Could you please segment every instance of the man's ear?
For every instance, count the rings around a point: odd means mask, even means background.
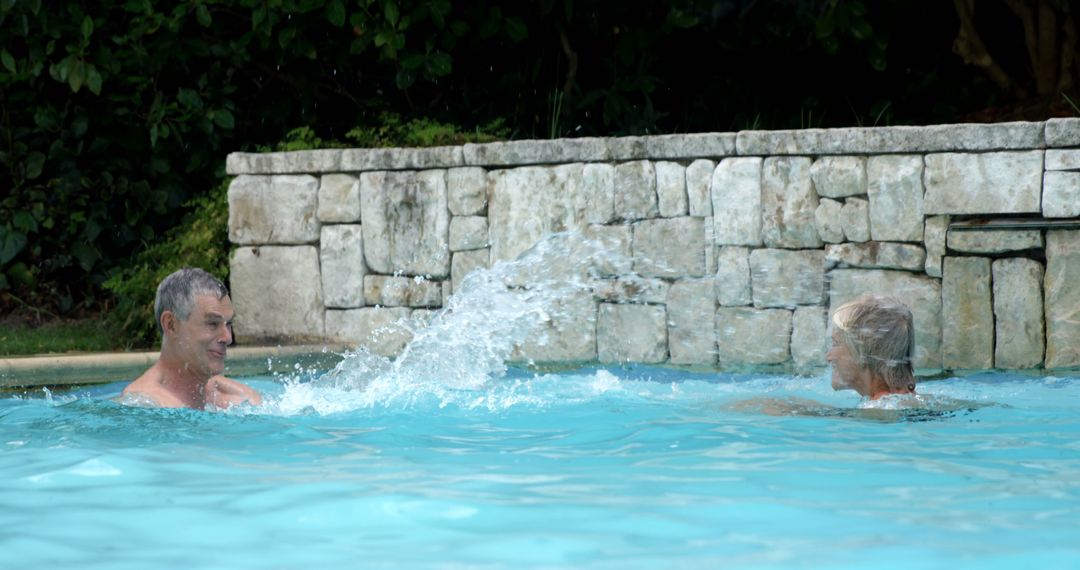
[[[159,323],[164,334],[171,334],[175,332],[178,321],[176,314],[168,310],[162,312]]]

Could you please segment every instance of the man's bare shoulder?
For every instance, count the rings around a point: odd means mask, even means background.
[[[160,383],[160,372],[153,367],[124,388],[118,400],[121,404],[151,407],[184,407],[184,403],[163,388]]]

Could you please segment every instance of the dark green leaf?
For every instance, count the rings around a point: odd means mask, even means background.
[[[96,67],[91,64],[88,67],[86,82],[88,89],[95,95],[100,95],[102,84],[102,78]]]
[[[397,4],[398,0],[386,0],[384,3],[384,14],[386,19],[392,26],[396,26],[400,16]]]
[[[231,112],[226,109],[220,109],[214,112],[213,119],[214,123],[218,126],[225,129],[233,129],[235,124],[234,118]]]
[[[22,233],[31,233],[36,232],[38,228],[37,223],[33,216],[28,212],[24,211],[14,212],[12,219],[12,224]]]
[[[44,154],[35,150],[27,156],[25,166],[25,175],[27,179],[34,179],[40,176],[43,170],[46,158]]]
[[[180,103],[186,107],[192,109],[200,109],[202,106],[202,102],[200,97],[197,92],[191,89],[183,88],[179,90],[177,98]]]
[[[873,32],[870,24],[865,20],[858,16],[852,23],[851,30],[852,36],[860,40],[870,38]]]
[[[327,10],[326,15],[331,24],[339,27],[344,25],[346,17],[346,11],[342,0],[331,0],[327,5]]]
[[[17,71],[16,63],[13,56],[5,49],[0,52],[0,61],[7,70],[12,73],[16,73]]]
[[[99,252],[91,245],[84,241],[74,243],[70,250],[72,254],[78,261],[80,266],[84,271],[89,272],[100,258]]]
[[[205,4],[199,4],[196,9],[196,17],[198,22],[204,27],[209,27],[212,23],[212,17],[209,10]]]
[[[505,24],[507,34],[515,43],[519,43],[528,37],[528,29],[522,20],[516,17],[506,18]]]
[[[427,58],[424,54],[411,54],[402,58],[401,61],[402,65],[405,69],[414,70],[418,68],[426,62]]]
[[[14,280],[28,287],[33,287],[35,280],[32,270],[23,262],[19,262],[14,264],[7,270],[7,274]]]
[[[28,241],[25,235],[0,225],[0,266],[6,265],[12,259],[25,247]]]
[[[410,87],[416,81],[416,74],[410,70],[402,69],[396,73],[395,82],[399,89],[404,90]]]
[[[76,60],[71,66],[67,78],[68,84],[72,91],[76,93],[81,89],[86,79],[86,64],[80,60]]]
[[[437,77],[441,77],[449,75],[452,70],[452,58],[447,54],[441,52],[437,52],[428,57],[428,70],[430,74]]]
[[[94,29],[94,24],[92,18],[89,16],[85,16],[82,21],[81,28],[82,36],[84,40],[88,40],[93,33]]]

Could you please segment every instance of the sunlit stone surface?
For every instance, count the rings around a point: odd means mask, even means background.
[[[615,279],[602,279],[595,282],[593,289],[594,298],[599,301],[609,303],[624,304],[628,303],[645,304],[663,304],[667,301],[671,284],[664,280],[656,278],[645,278],[633,275],[628,275]]]
[[[656,189],[657,185],[655,168],[652,162],[646,161],[635,161],[618,164],[615,168],[614,189],[614,206],[616,218],[629,221],[652,218],[658,215],[658,209]]]
[[[1044,173],[1042,213],[1045,217],[1052,218],[1080,217],[1080,172],[1053,171]]]
[[[923,158],[917,155],[872,156],[867,163],[867,173],[871,238],[876,241],[903,241],[915,242],[923,240],[924,197],[923,182]]]
[[[946,252],[946,243],[949,221],[949,216],[931,216],[926,219],[924,230],[924,242],[926,250],[925,273],[932,277],[942,277],[942,259]]]
[[[1042,248],[1043,244],[1042,234],[1040,230],[1006,230],[984,231],[962,231],[953,229],[948,232],[947,242],[949,249],[957,252],[991,254]]]
[[[683,277],[702,277],[705,273],[705,236],[702,218],[681,217],[639,221],[633,225],[633,243],[634,270],[643,276],[676,278]]]
[[[1043,361],[1045,345],[1042,286],[1044,277],[1043,265],[1035,260],[1023,258],[995,259],[992,267],[995,332],[994,367],[1004,369],[1017,369],[1038,367]]]
[[[993,364],[994,322],[991,288],[991,259],[981,257],[951,257],[945,257],[943,264],[942,297],[942,312],[949,317],[943,320],[942,337],[942,350],[943,366],[948,369],[978,369],[991,368]]]
[[[822,198],[815,212],[815,223],[819,236],[823,242],[832,244],[844,242],[844,229],[842,217],[843,204],[835,200]]]
[[[792,325],[792,312],[784,309],[758,309],[738,307],[721,307],[716,312],[717,347],[718,361],[721,366],[780,364],[789,360]]]
[[[453,216],[461,216],[480,215],[486,212],[491,183],[486,171],[479,167],[463,167],[461,168],[452,168],[446,171],[446,180],[448,199],[448,206]]]
[[[364,279],[364,298],[367,305],[374,305],[390,307],[410,307],[417,308],[442,306],[442,291],[440,282],[411,277],[376,275],[367,275]]]
[[[411,309],[400,307],[398,308],[364,308],[344,310],[326,310],[326,338],[331,341],[345,343],[355,347],[363,347],[375,354],[386,357],[396,357],[413,337],[409,324],[409,320],[412,313]]]
[[[490,248],[474,250],[457,252],[453,253],[451,273],[451,291],[460,291],[462,282],[468,274],[478,269],[488,268],[490,264]]]
[[[810,172],[816,193],[821,197],[836,198],[867,194],[867,184],[866,161],[865,157],[851,156],[839,156],[833,157],[827,156],[816,159],[811,167]]]
[[[674,162],[661,161],[655,163],[656,182],[659,216],[667,218],[686,216],[688,212],[688,199],[686,185],[686,167]]]
[[[688,208],[690,216],[707,217],[712,217],[711,186],[713,175],[716,165],[715,161],[704,159],[697,159],[688,165],[685,173],[688,198]]]
[[[387,274],[399,273],[442,278],[448,276],[450,267],[450,251],[448,245],[449,216],[444,170],[428,170],[412,172],[368,172],[361,175],[361,207],[365,258],[372,272]]]
[[[233,251],[230,263],[230,288],[237,315],[234,324],[234,332],[238,341],[278,340],[298,343],[321,340],[324,332],[324,306],[318,248],[306,246],[242,246]]]
[[[488,218],[481,216],[455,216],[450,220],[449,231],[449,247],[452,252],[484,248],[488,246]]]
[[[841,211],[841,222],[846,240],[853,242],[862,242],[869,241],[871,237],[869,214],[869,204],[868,200],[861,198],[847,198]]]
[[[770,157],[764,160],[761,185],[762,233],[765,246],[779,248],[807,248],[820,247],[822,243],[815,224],[815,212],[818,206],[818,198],[813,189],[810,178],[810,159],[803,157]]]
[[[750,268],[749,260],[750,250],[744,247],[729,246],[719,248],[717,255],[717,270],[715,279],[716,295],[720,306],[743,306],[752,304]]]
[[[318,194],[318,219],[322,222],[341,223],[356,222],[360,221],[360,202],[359,181],[357,177],[351,175],[337,174],[327,174],[320,178]]]
[[[322,226],[319,250],[324,301],[327,308],[356,308],[364,305],[364,277],[367,271],[363,253],[363,243],[361,226],[357,224],[343,224]]]
[[[690,364],[711,365],[716,362],[715,301],[713,280],[695,279],[679,281],[672,285],[667,297],[667,318],[668,330],[667,341],[670,353],[670,362],[677,364]]]
[[[597,327],[597,345],[599,362],[606,363],[636,362],[643,363],[658,363],[667,360],[667,311],[663,305],[623,305],[600,303]]]
[[[1047,231],[1046,258],[1047,262],[1044,286],[1045,293],[1046,345],[1045,368],[1080,367],[1080,285],[1080,235],[1080,231],[1058,231]]]
[[[815,306],[801,306],[794,309],[792,320],[791,355],[797,370],[803,372],[827,365],[825,358],[830,340],[827,325],[826,311],[823,307]]]
[[[888,242],[879,242],[874,241],[861,243],[846,243],[826,246],[825,263],[830,269],[837,266],[844,267],[898,269],[913,271],[920,271],[924,269],[926,254],[922,246],[912,244]]]
[[[822,304],[824,297],[825,253],[820,250],[795,250],[759,249],[751,252],[749,258],[754,307],[785,307],[792,308],[797,305]]]
[[[711,185],[714,226],[714,238],[718,245],[741,245],[754,246],[762,244],[761,188],[762,158],[728,158],[722,160],[714,172]]]
[[[320,227],[317,215],[317,208],[319,181],[316,177],[305,175],[289,176],[240,176],[233,180],[228,189],[229,215],[229,240],[235,244],[301,244],[318,242]]]
[[[926,187],[925,210],[927,214],[1033,213],[1039,213],[1042,183],[1043,150],[1020,152],[956,153],[929,154],[925,159],[926,168],[925,181]]]
[[[569,296],[554,303],[535,333],[530,335],[515,351],[512,360],[519,362],[524,361],[532,361],[538,363],[579,363],[597,360],[597,304],[589,292],[584,291]]]

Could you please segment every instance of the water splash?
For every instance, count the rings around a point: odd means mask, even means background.
[[[570,300],[592,296],[600,279],[613,267],[628,268],[631,262],[613,251],[601,241],[580,233],[563,232],[547,237],[512,261],[498,262],[488,269],[477,269],[465,277],[444,308],[434,313],[429,320],[409,319],[393,323],[393,328],[406,328],[413,337],[397,359],[390,360],[362,348],[348,353],[334,369],[310,383],[299,377],[287,378],[284,393],[266,406],[277,413],[333,413],[374,406],[413,406],[434,401],[440,406],[491,407],[503,408],[522,402],[543,403],[531,391],[528,381],[492,382],[506,375],[508,361],[513,361],[522,345],[528,342],[541,347],[554,341],[550,329],[558,329],[561,322],[572,320]],[[374,334],[389,334],[387,329]]]

